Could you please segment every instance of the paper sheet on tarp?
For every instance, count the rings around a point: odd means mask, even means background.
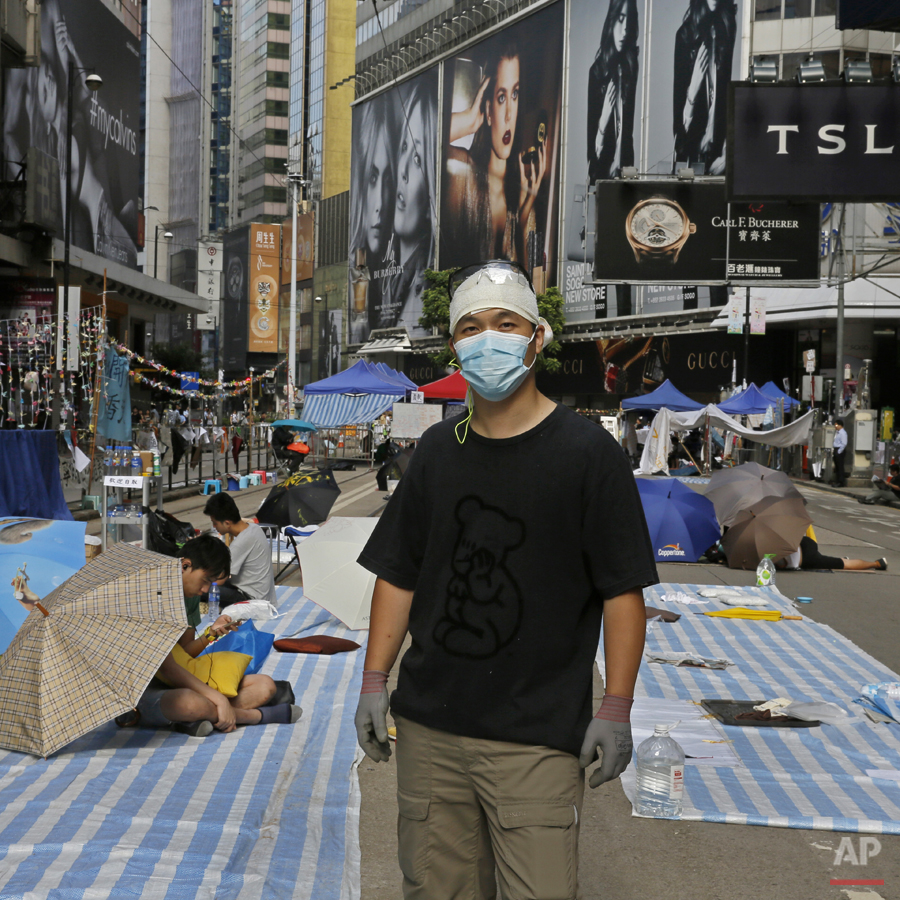
[[[735,767],[743,765],[730,743],[721,743],[727,739],[715,720],[706,718],[706,709],[690,701],[640,697],[635,699],[631,714],[632,731],[635,748],[643,741],[652,736],[656,725],[679,723],[670,734],[681,746],[685,753],[687,765],[705,765]]]

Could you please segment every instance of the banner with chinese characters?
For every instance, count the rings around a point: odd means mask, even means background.
[[[249,336],[248,351],[276,353],[278,348],[277,331],[279,304],[279,285],[281,261],[281,226],[253,223],[250,227],[250,267],[249,280],[250,292],[249,315]]]
[[[97,431],[109,440],[122,441],[130,441],[132,436],[132,422],[129,373],[130,363],[128,356],[121,356],[110,346],[105,354],[97,420]]]

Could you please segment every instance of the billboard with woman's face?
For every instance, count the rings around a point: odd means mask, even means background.
[[[557,3],[473,46],[444,63],[440,267],[444,269],[486,259],[503,258],[520,262],[532,275],[537,291],[556,280],[557,211],[563,46],[563,3]]]
[[[70,62],[75,68],[72,124],[72,189],[71,244],[133,268],[137,263],[140,111],[139,106],[140,42],[99,0],[45,0],[41,5],[41,63],[39,67],[7,70],[3,114],[3,148],[6,164],[5,179],[17,178],[29,147],[40,151],[56,171],[61,199],[55,229],[57,238],[64,238],[64,199],[66,195],[67,80]],[[103,81],[100,91],[91,92],[84,82],[87,71],[100,75]]]
[[[358,343],[367,339],[373,329],[404,326],[412,337],[429,334],[420,325],[425,269],[434,265],[437,210],[436,191],[437,139],[438,131],[437,108],[438,71],[436,67],[358,106],[353,112],[350,215],[350,280],[349,343]]]

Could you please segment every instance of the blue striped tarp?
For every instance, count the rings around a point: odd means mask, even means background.
[[[262,672],[291,682],[304,716],[296,725],[242,727],[232,734],[190,738],[165,729],[118,729],[112,723],[88,734],[46,761],[10,751],[0,754],[0,898],[203,898],[353,900],[359,897],[359,818],[358,757],[353,722],[365,650],[328,656],[271,653]],[[257,626],[279,635],[334,634],[365,644],[366,632],[350,632],[320,607],[303,599],[301,589],[277,588],[285,616]]]
[[[680,590],[693,597],[702,586],[690,584],[662,584],[644,590],[647,605],[672,609],[683,614],[679,622],[654,625],[647,637],[648,651],[691,651],[706,657],[727,658],[736,664],[722,671],[642,663],[635,696],[689,700],[724,698],[754,700],[788,697],[799,701],[826,700],[837,704],[850,713],[847,725],[795,728],[720,726],[744,765],[738,768],[686,765],[684,819],[836,831],[900,834],[900,783],[869,777],[865,770],[900,769],[900,726],[872,723],[854,701],[865,683],[900,680],[898,676],[833,629],[804,617],[803,621],[758,622],[703,616],[701,612],[727,608],[716,600],[700,606],[661,602],[661,595]],[[754,595],[765,591],[772,607],[790,615],[802,614],[774,588],[733,588]],[[635,786],[634,765],[621,778],[626,795],[633,801]]]
[[[320,428],[339,427],[349,425],[370,423],[392,407],[393,403],[403,398],[402,393],[395,396],[376,394],[355,395],[335,394],[313,395],[306,398],[303,408],[303,417]]]

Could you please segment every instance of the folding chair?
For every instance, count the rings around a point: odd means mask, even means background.
[[[274,580],[276,584],[285,572],[296,562],[299,569],[300,563],[298,551],[298,544],[315,532],[319,526],[317,525],[311,525],[304,528],[297,528],[293,526],[287,526],[281,529],[281,534],[285,539],[293,552],[293,559],[290,559],[287,563],[275,576]]]

